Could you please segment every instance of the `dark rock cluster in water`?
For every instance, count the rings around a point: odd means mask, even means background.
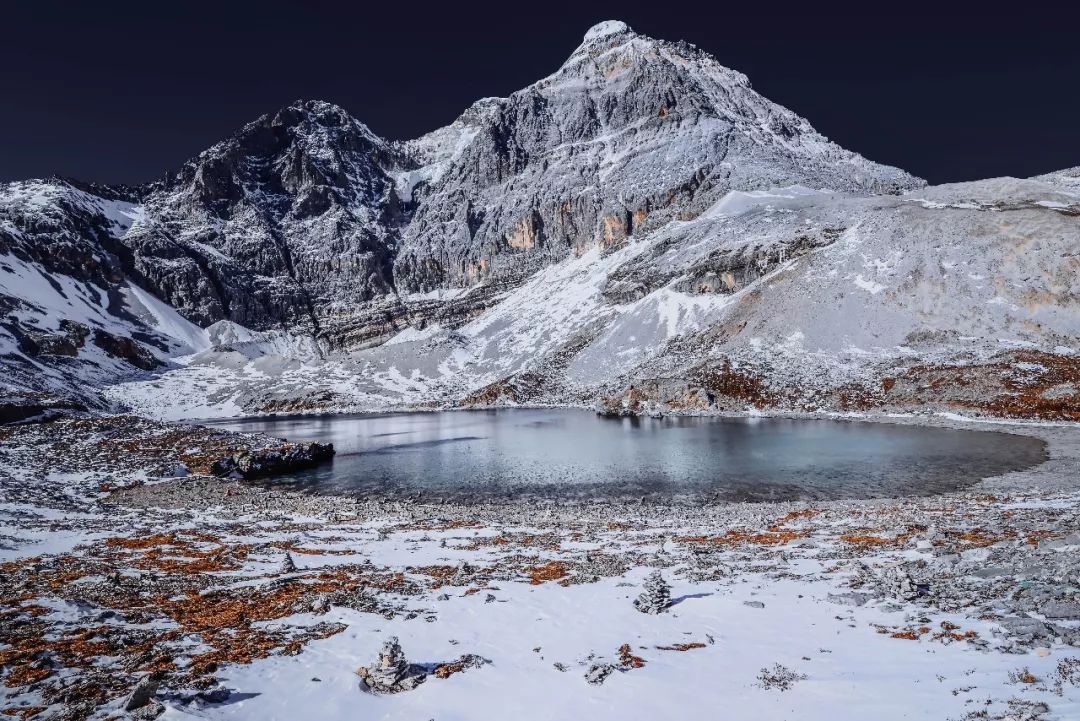
[[[334,444],[312,443],[304,443],[286,444],[278,447],[259,449],[248,449],[215,462],[211,470],[216,475],[251,479],[272,476],[312,467],[331,459],[335,453]]]

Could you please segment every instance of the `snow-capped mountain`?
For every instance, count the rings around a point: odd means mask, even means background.
[[[755,93],[746,78],[690,45],[653,40],[611,20],[593,27],[559,70],[508,97],[480,99],[449,126],[409,142],[385,140],[333,104],[305,100],[256,120],[160,181],[136,188],[105,188],[57,179],[0,185],[0,348],[11,392],[55,394],[95,404],[104,385],[110,401],[176,417],[293,408],[365,407],[440,402],[589,402],[599,397],[626,399],[625,389],[671,407],[775,405],[803,408],[879,404],[882,384],[905,389],[904,374],[920,364],[993,364],[1002,351],[1046,352],[1070,368],[1080,332],[1077,284],[1080,171],[1067,171],[1029,180],[1002,179],[932,188],[897,168],[875,164],[828,141],[800,117]],[[1056,361],[1044,365],[1046,387],[1067,410],[1080,390]],[[1008,392],[1000,380],[986,383],[986,399]]]
[[[395,281],[400,290],[415,292],[471,285],[485,277],[516,278],[596,245],[615,246],[632,234],[645,234],[673,220],[694,218],[730,190],[755,190],[796,184],[868,193],[888,193],[920,186],[923,182],[897,169],[874,164],[829,142],[800,117],[754,93],[746,77],[719,64],[712,57],[685,43],[669,43],[634,34],[624,23],[611,21],[594,26],[568,60],[553,74],[506,98],[480,100],[453,125],[454,133],[439,131],[406,147],[439,147],[433,179],[413,192],[419,201],[395,262]]]

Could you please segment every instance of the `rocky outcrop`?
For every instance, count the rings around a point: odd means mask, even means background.
[[[245,450],[214,462],[211,467],[211,473],[220,476],[232,476],[250,479],[280,475],[312,467],[332,459],[335,453],[333,444],[312,443],[288,443],[274,447]]]
[[[65,399],[29,393],[27,394],[12,394],[0,396],[0,425],[25,421],[33,419],[40,420],[55,415],[59,415],[72,411],[86,411],[87,407]]]
[[[152,702],[156,694],[160,684],[159,680],[154,674],[149,674],[140,681],[132,690],[126,698],[123,704],[123,710],[127,712],[132,712],[144,708]]]
[[[151,370],[164,364],[150,352],[147,348],[133,338],[116,335],[100,329],[94,332],[93,337],[94,344],[101,348],[108,356],[124,360],[136,368],[144,370]]]
[[[318,101],[303,101],[255,120],[229,139],[193,158],[144,202],[151,220],[125,235],[122,242],[132,251],[132,273],[139,281],[201,326],[225,318],[254,329],[284,326],[317,332],[343,309],[367,302],[392,292],[391,261],[401,217],[401,203],[388,170],[409,161],[338,106]]]

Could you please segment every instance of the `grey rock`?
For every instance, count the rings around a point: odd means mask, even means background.
[[[207,703],[222,703],[229,699],[231,692],[229,688],[222,686],[217,686],[213,688],[200,692],[196,695],[199,699]]]
[[[1053,601],[1043,604],[1039,609],[1042,614],[1047,618],[1054,619],[1080,619],[1080,603],[1069,601]]]
[[[159,679],[149,675],[139,681],[126,698],[122,706],[123,710],[128,712],[145,707],[152,701],[159,687]]]
[[[1009,636],[1025,641],[1033,641],[1043,639],[1052,638],[1054,634],[1053,628],[1044,622],[1037,619],[1026,617],[1010,617],[1000,620],[1000,625]]]
[[[620,669],[617,665],[610,663],[597,663],[590,666],[585,675],[586,682],[592,685],[601,685],[611,674]]]
[[[873,595],[861,592],[845,592],[836,594],[829,593],[826,598],[831,602],[843,605],[858,606],[862,606],[874,597]]]
[[[143,720],[155,719],[165,712],[166,708],[163,704],[157,701],[150,701],[149,703],[136,709],[130,713],[131,718]]]
[[[332,459],[335,454],[334,445],[316,442],[306,443],[287,443],[280,446],[241,452],[214,462],[210,471],[216,475],[230,477],[237,475],[246,479],[252,479],[281,474],[312,467]]]

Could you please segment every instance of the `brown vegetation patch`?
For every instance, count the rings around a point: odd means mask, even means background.
[[[105,546],[109,548],[143,552],[129,562],[132,567],[174,574],[209,573],[236,570],[240,568],[252,550],[251,546],[239,544],[227,545],[214,536],[196,533],[186,534],[182,537],[175,533],[128,538],[110,538],[105,541]]]
[[[646,665],[646,661],[641,657],[633,654],[629,644],[623,644],[618,650],[618,654],[620,663],[623,667],[628,669],[635,668],[641,668]]]
[[[1030,419],[1080,421],[1080,357],[1060,355],[1034,350],[1017,350],[1002,353],[985,363],[924,365],[912,366],[901,375],[908,405],[941,402],[955,408],[981,411],[1001,417]]]
[[[909,629],[902,631],[892,633],[890,637],[898,639],[915,640],[929,632],[931,628],[923,626],[916,629]]]
[[[894,547],[903,545],[910,537],[911,533],[902,533],[892,537],[876,535],[863,531],[856,531],[843,534],[838,538],[843,542],[865,548],[878,546],[885,547]]]
[[[420,589],[403,574],[366,565],[352,565],[268,583],[217,589],[218,571],[236,568],[252,551],[276,548],[276,543],[262,546],[226,542],[210,535],[180,531],[101,541],[78,549],[79,553],[19,560],[3,564],[0,580],[0,634],[6,646],[0,652],[4,686],[23,689],[34,684],[44,701],[84,709],[70,718],[85,718],[98,706],[126,693],[145,672],[159,674],[167,685],[175,687],[204,687],[212,682],[210,675],[224,663],[247,663],[274,654],[297,654],[309,641],[338,633],[345,627],[335,623],[301,627],[285,624],[261,625],[312,610],[317,599],[383,615],[395,611],[379,602],[376,593],[414,594]],[[111,624],[48,617],[48,609],[30,602],[42,593],[118,614],[123,623]],[[180,669],[172,660],[196,644],[203,646],[191,664]],[[138,627],[167,619],[177,624],[170,630]],[[123,573],[132,568],[143,568],[151,573]],[[59,673],[66,669],[78,669],[77,676]],[[103,658],[115,659],[107,667],[100,665]]]
[[[687,544],[707,544],[727,546],[750,545],[784,545],[798,539],[804,538],[809,535],[809,531],[797,531],[791,530],[756,532],[743,530],[730,530],[723,536],[690,536],[676,537],[676,541]]]
[[[530,581],[531,585],[539,585],[547,581],[556,581],[568,577],[568,570],[566,564],[560,561],[553,561],[534,568],[529,571]]]
[[[494,537],[473,538],[468,546],[463,547],[463,550],[475,551],[485,547],[503,547],[516,546],[553,551],[561,551],[561,538],[555,533],[534,534],[519,532],[504,532]]]
[[[435,581],[430,588],[437,589],[450,583],[459,570],[457,567],[449,565],[434,565],[414,569],[413,572],[417,574],[431,577]]]
[[[1016,538],[1016,531],[1010,528],[1001,533],[996,533],[980,527],[961,532],[953,531],[946,531],[946,536],[955,541],[974,547],[984,547],[994,545],[998,543]]]
[[[442,679],[448,678],[454,674],[459,673],[464,671],[466,667],[463,662],[454,662],[450,663],[442,664],[436,667],[433,673],[437,678]]]
[[[747,372],[734,368],[729,360],[725,359],[719,367],[700,369],[695,375],[694,381],[709,393],[715,396],[723,396],[748,403],[759,409],[777,405],[781,399],[775,393],[768,389],[762,379]]]
[[[2,710],[0,713],[6,716],[15,717],[25,721],[36,716],[47,709],[47,707],[41,706],[20,706],[18,707],[10,707]]]
[[[805,509],[807,510],[792,511],[779,518],[771,525],[766,529],[772,532],[782,531],[783,527],[795,521],[809,519],[819,515],[821,511],[813,509]]]
[[[392,532],[421,531],[430,531],[435,532],[462,529],[478,529],[484,526],[477,521],[473,520],[458,519],[454,520],[448,519],[425,519],[396,526],[388,530]]]

